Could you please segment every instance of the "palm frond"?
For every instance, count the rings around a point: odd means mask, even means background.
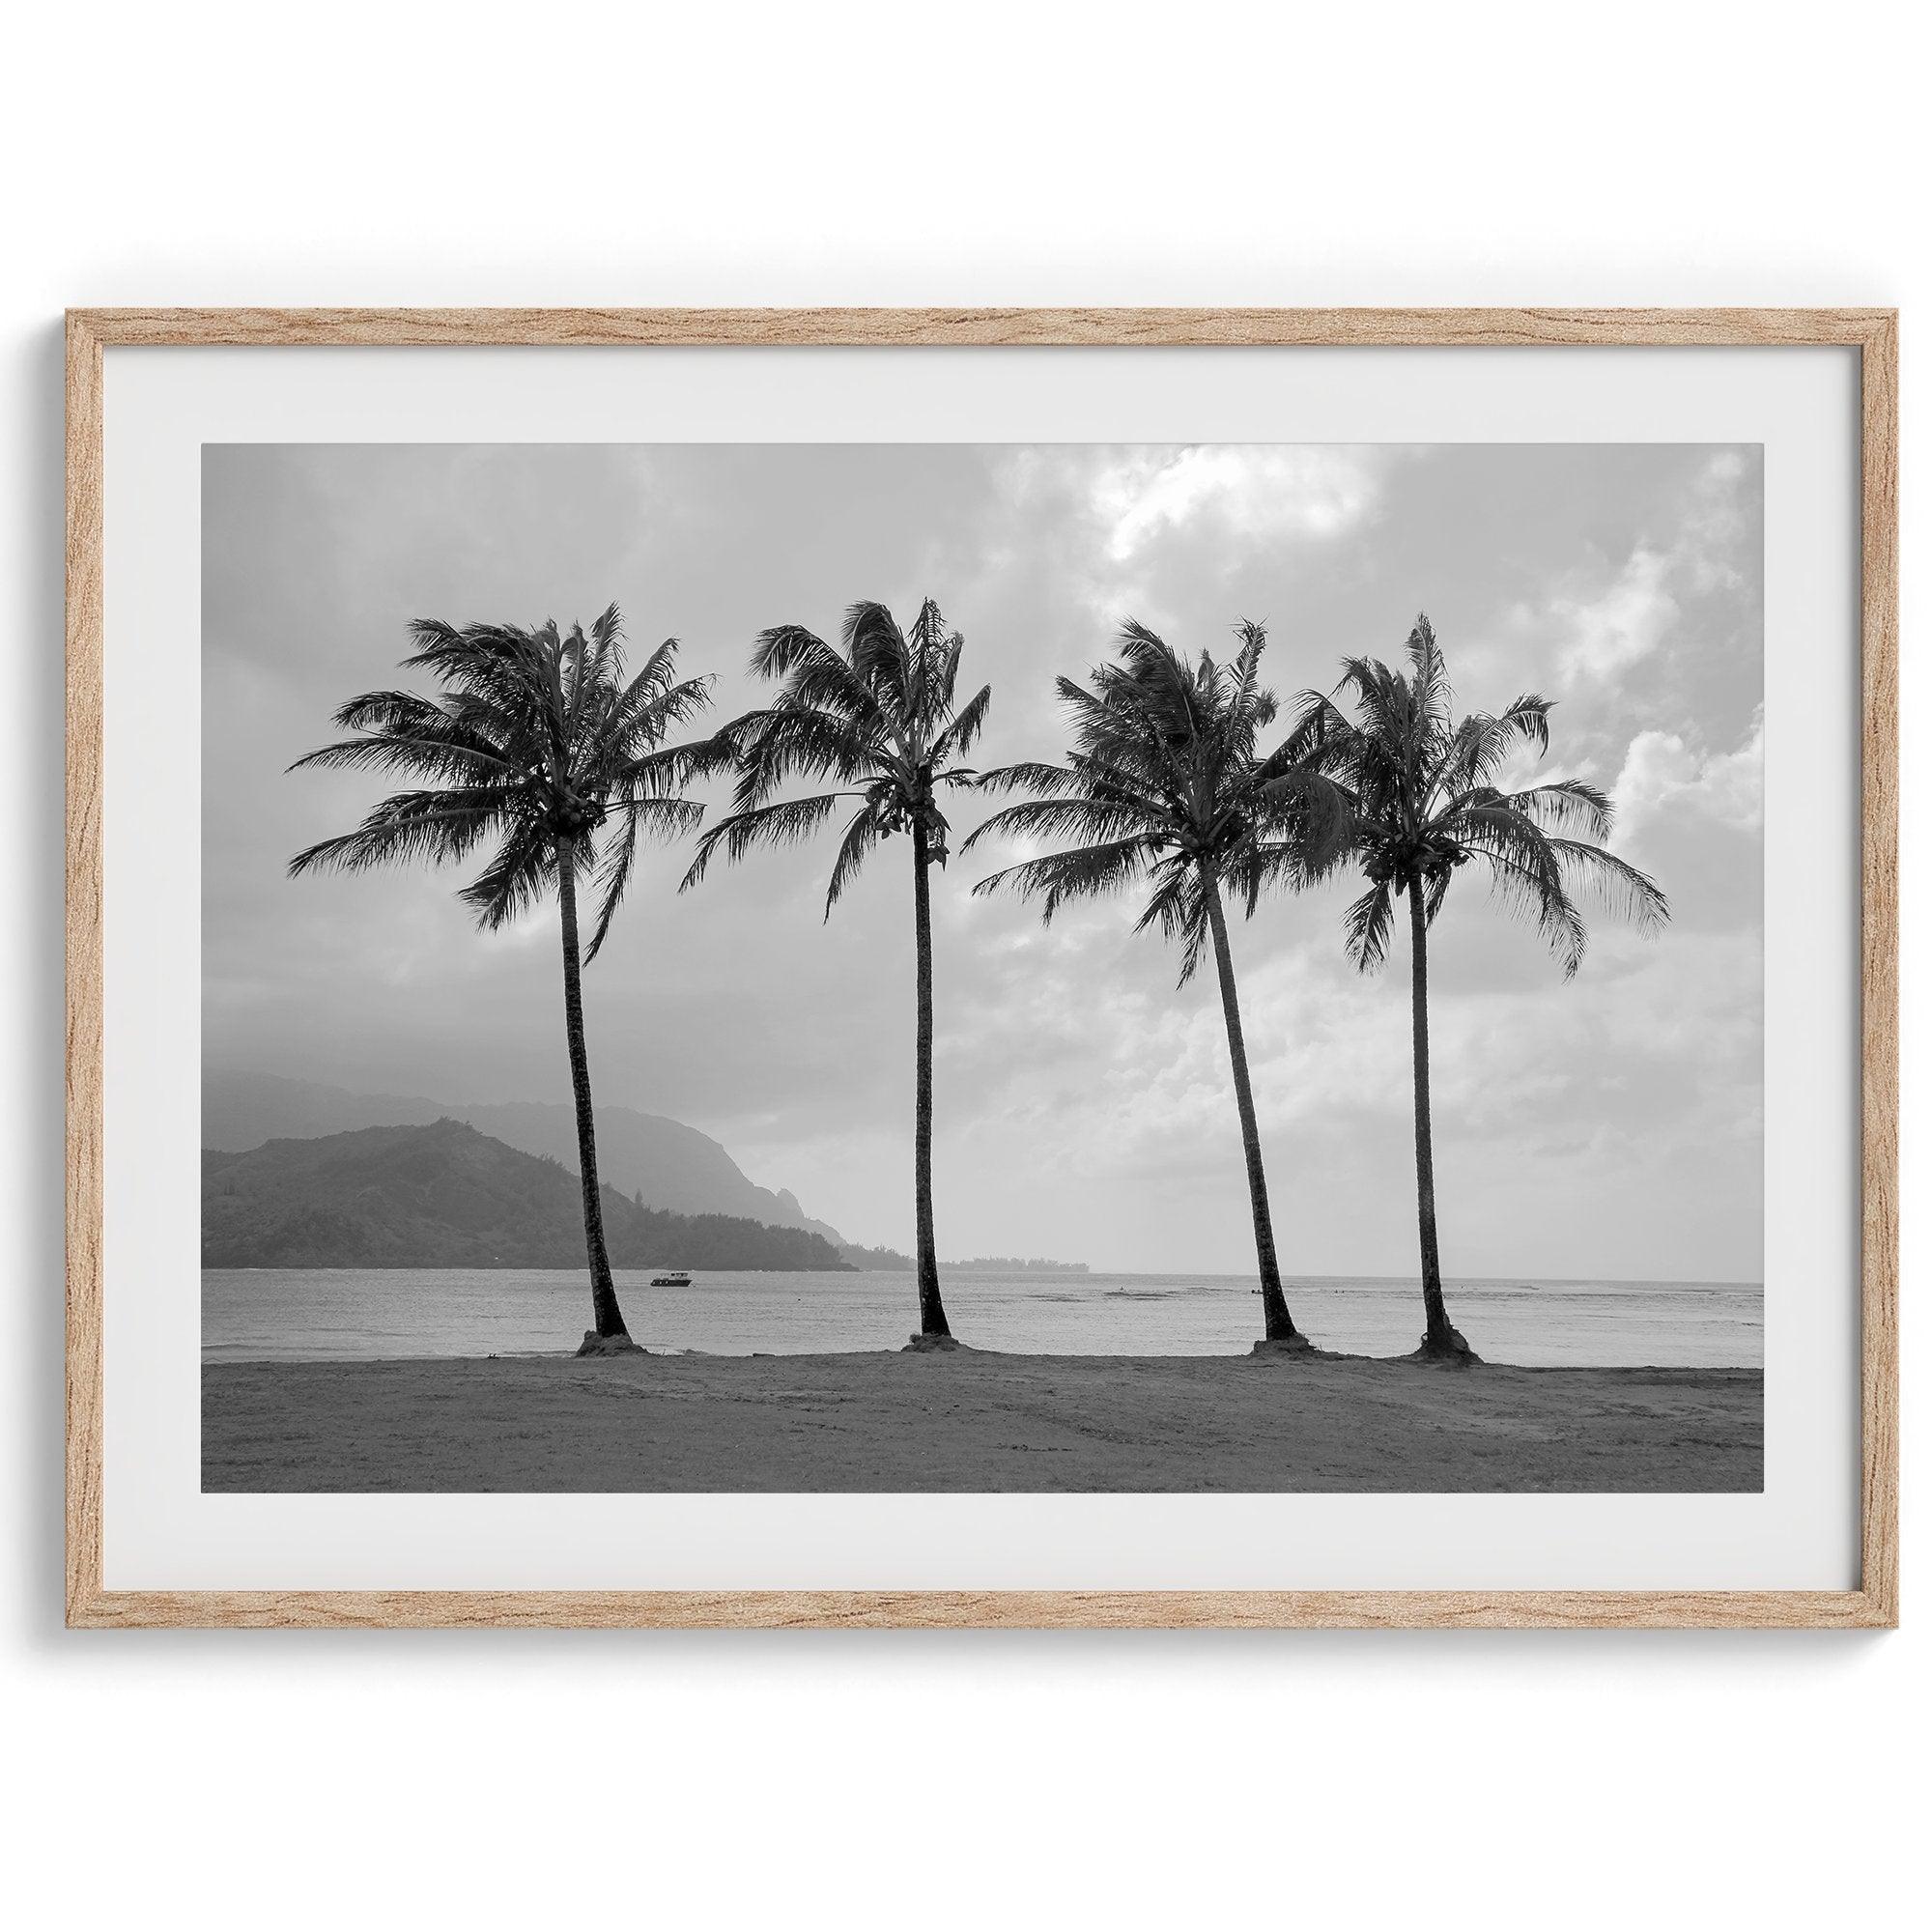
[[[1412,668],[1407,690],[1412,702],[1412,717],[1417,729],[1432,724],[1446,724],[1450,696],[1446,664],[1426,612],[1418,615],[1405,645]]]
[[[887,607],[875,601],[862,600],[849,607],[844,616],[841,637],[844,652],[856,675],[885,708],[900,721],[909,721],[913,711],[913,675],[906,639]]]
[[[1347,908],[1344,917],[1346,953],[1360,971],[1378,970],[1386,960],[1393,924],[1393,895],[1388,880],[1378,881]]]
[[[960,849],[968,852],[983,838],[1076,838],[1092,843],[1103,842],[1136,834],[1157,837],[1163,828],[1150,828],[1144,812],[1089,796],[1067,796],[1030,800],[1000,809],[973,831]]]
[[[890,750],[853,721],[831,711],[793,702],[786,698],[765,711],[751,714],[734,727],[738,776],[734,793],[734,809],[742,810],[765,804],[776,789],[791,779],[819,780],[829,777],[851,784],[869,778]]]
[[[1296,866],[1292,877],[1297,888],[1326,876],[1353,851],[1357,833],[1357,813],[1353,793],[1333,779],[1293,761],[1281,752],[1258,765],[1242,790],[1258,833],[1295,854]]]
[[[800,707],[823,710],[846,718],[862,729],[877,730],[886,724],[876,696],[838,650],[802,626],[782,625],[759,633],[750,666],[753,673],[768,681],[783,681],[787,700]]]
[[[458,897],[476,913],[479,925],[491,931],[499,928],[530,906],[555,875],[557,860],[554,842],[538,825],[519,825],[476,879],[460,891]]]
[[[968,753],[982,727],[990,707],[991,689],[989,685],[984,687],[963,707],[933,742],[930,757],[934,766],[942,766],[953,758]]]
[[[1609,799],[1602,790],[1581,781],[1568,780],[1548,782],[1505,796],[1508,807],[1557,832],[1578,831],[1599,843],[1609,838],[1613,824],[1613,809]]]
[[[442,863],[461,859],[504,819],[503,795],[496,790],[472,795],[445,790],[397,794],[379,803],[355,831],[326,839],[299,851],[287,867],[292,878],[322,867],[358,872],[385,863],[420,859]]]
[[[833,793],[780,802],[735,812],[711,827],[698,841],[696,853],[679,887],[680,894],[700,882],[714,855],[722,849],[727,861],[736,862],[756,847],[796,845],[818,830],[847,793]]]
[[[1647,873],[1597,845],[1559,837],[1549,841],[1570,879],[1583,888],[1606,909],[1629,922],[1641,935],[1652,936],[1669,921],[1670,911],[1667,895]]]
[[[1534,925],[1562,968],[1566,980],[1576,976],[1588,944],[1587,924],[1564,887],[1560,869],[1551,877],[1545,869],[1501,847],[1483,844],[1473,849],[1490,867],[1492,894],[1507,912]]]
[[[1181,950],[1177,986],[1184,986],[1193,978],[1208,941],[1210,931],[1208,905],[1208,886],[1199,867],[1169,860],[1162,865],[1155,889],[1136,921],[1134,929],[1137,933],[1157,925],[1166,941],[1179,944]]]
[[[842,838],[828,885],[824,918],[829,921],[831,911],[862,867],[867,856],[885,835],[876,804],[868,801],[851,819]]]
[[[679,644],[675,638],[662,640],[625,685],[611,679],[611,699],[602,734],[619,743],[645,724],[675,687],[676,660]],[[709,673],[689,682],[692,689],[708,695],[716,679]]]
[[[957,669],[963,650],[963,640],[956,632],[950,631],[935,599],[926,596],[908,635],[908,717],[923,736],[943,724],[952,715]]]
[[[1058,909],[1067,898],[1095,896],[1113,891],[1143,873],[1154,856],[1144,836],[1138,835],[1099,844],[1048,855],[1017,864],[978,882],[972,890],[980,897],[1007,886],[1025,899],[1038,901],[1043,922],[1049,923]]]
[[[300,756],[286,768],[290,772],[313,769],[388,771],[430,780],[440,779],[454,783],[515,782],[524,777],[515,765],[494,752],[450,739],[406,736],[385,732],[333,743]]]
[[[1082,772],[1072,765],[1059,766],[1037,762],[1019,762],[980,774],[978,788],[998,794],[1028,790],[1039,795],[1063,795],[1084,790],[1086,781]]]
[[[591,941],[582,957],[585,966],[594,960],[604,944],[615,915],[626,895],[634,872],[636,852],[640,838],[668,839],[696,830],[705,812],[702,804],[679,797],[645,795],[619,800],[607,810],[607,823],[611,826],[611,838],[599,868],[599,906]]]
[[[1328,694],[1307,689],[1299,694],[1281,751],[1292,761],[1306,768],[1326,770],[1326,761],[1347,749],[1358,732]]]
[[[709,738],[658,746],[636,754],[616,756],[600,774],[601,781],[611,788],[648,797],[668,797],[689,785],[731,772],[735,766],[737,753],[735,745],[719,733]]]
[[[1553,703],[1532,693],[1519,697],[1500,715],[1474,713],[1465,717],[1449,737],[1433,777],[1433,788],[1438,792],[1477,787],[1491,783],[1512,753],[1520,747],[1533,748],[1539,757],[1548,753],[1548,715]]]

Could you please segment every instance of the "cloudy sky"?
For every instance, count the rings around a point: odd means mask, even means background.
[[[1396,656],[1418,609],[1435,620],[1463,706],[1493,709],[1526,689],[1558,698],[1547,776],[1585,776],[1615,795],[1621,850],[1666,888],[1675,922],[1650,942],[1601,919],[1581,973],[1566,984],[1533,934],[1493,907],[1474,866],[1461,877],[1432,945],[1438,1190],[1449,1274],[1756,1280],[1761,1273],[1762,587],[1759,451],[1690,446],[209,446],[204,469],[204,1022],[207,1064],[454,1100],[567,1098],[554,919],[481,937],[452,895],[461,874],[285,878],[288,854],[360,818],[380,787],[356,774],[283,774],[350,694],[396,682],[409,618],[570,622],[618,602],[635,649],[678,637],[687,672],[716,671],[720,718],[754,699],[743,668],[755,632],[790,620],[834,637],[847,603],[876,597],[908,618],[930,593],[968,640],[960,691],[995,688],[980,763],[1056,755],[1064,739],[1051,683],[1098,662],[1127,613],[1190,650],[1224,650],[1238,617],[1269,625],[1269,679],[1284,696],[1329,682],[1343,654]],[[970,899],[969,885],[1008,855],[982,848],[937,878],[937,1210],[942,1255],[1023,1252],[1145,1270],[1238,1271],[1254,1262],[1224,1037],[1212,973],[1176,991],[1176,959],[1123,901],[1082,908],[1044,930],[1019,903]],[[593,1079],[600,1101],[673,1116],[720,1138],[756,1182],[786,1187],[851,1239],[910,1245],[911,894],[909,848],[891,840],[824,924],[832,839],[758,858],[676,896],[687,853],[656,854],[586,983]],[[1344,960],[1338,920],[1352,884],[1268,904],[1234,939],[1285,1272],[1399,1274],[1414,1268],[1406,949],[1367,980]],[[954,841],[982,812],[961,794]]]

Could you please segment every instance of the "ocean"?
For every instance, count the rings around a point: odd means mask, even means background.
[[[571,1350],[590,1321],[588,1287],[582,1270],[259,1269],[203,1271],[203,1360],[349,1359],[550,1352]],[[1457,1280],[1444,1285],[1452,1318],[1484,1359],[1526,1366],[1763,1367],[1762,1290],[1756,1283]],[[1014,1353],[1191,1355],[1245,1352],[1261,1332],[1261,1303],[1251,1276],[942,1272],[942,1288],[953,1332],[966,1343]],[[689,1289],[651,1288],[649,1274],[619,1270],[616,1283],[632,1336],[647,1349],[725,1354],[830,1352],[895,1349],[918,1323],[909,1273],[697,1273]],[[1424,1320],[1416,1279],[1301,1277],[1284,1284],[1296,1324],[1323,1349],[1378,1355],[1405,1354],[1418,1343]]]

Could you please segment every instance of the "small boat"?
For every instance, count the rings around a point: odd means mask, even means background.
[[[686,1288],[692,1286],[692,1276],[688,1271],[672,1270],[653,1277],[650,1286],[657,1287]]]

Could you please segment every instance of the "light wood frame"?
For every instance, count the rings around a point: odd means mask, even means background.
[[[1886,309],[92,309],[67,315],[67,1620],[71,1627],[1894,1627],[1898,1620],[1897,314]],[[102,352],[118,346],[1272,345],[1845,347],[1860,352],[1862,468],[1862,1349],[1861,1583],[1852,1591],[132,1592],[105,1587],[102,1567]]]

